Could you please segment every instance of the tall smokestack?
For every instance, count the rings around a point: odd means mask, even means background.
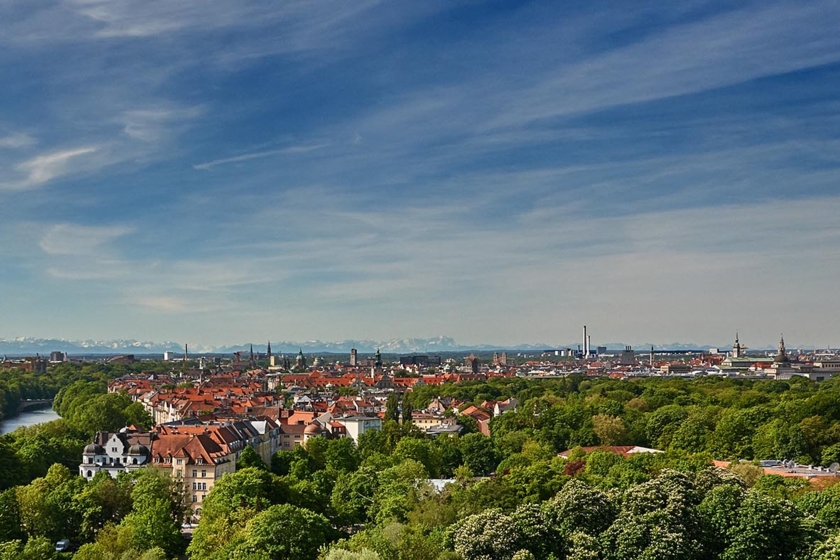
[[[591,335],[588,335],[587,338],[587,358],[590,354],[591,348]]]

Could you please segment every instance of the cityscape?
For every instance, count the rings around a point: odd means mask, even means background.
[[[40,0],[0,5],[0,560],[836,560],[840,559],[840,42],[838,0],[717,0],[553,2],[549,0],[177,0]]]

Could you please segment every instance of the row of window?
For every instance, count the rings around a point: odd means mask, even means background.
[[[192,489],[195,490],[205,490],[208,488],[207,487],[206,483],[202,483],[194,482],[192,484]]]
[[[164,457],[162,462],[165,464],[168,464],[172,462],[172,457]],[[203,465],[203,458],[199,458],[194,462],[198,465]],[[175,461],[177,465],[183,465],[183,459],[179,458]],[[161,461],[159,457],[155,457],[153,460],[154,463],[160,463]]]

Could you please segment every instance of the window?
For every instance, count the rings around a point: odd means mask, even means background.
[[[183,460],[179,458],[178,460],[177,458],[177,464],[179,465],[183,464]]]
[[[194,482],[192,484],[192,489],[195,490],[197,489],[197,484],[198,483]]]
[[[192,476],[193,478],[197,477],[197,470],[193,470],[192,472]]]
[[[192,498],[192,500],[194,503],[198,501],[197,498],[198,498],[197,495],[193,495]]]
[[[206,472],[207,472],[206,470],[202,470],[201,473],[201,477],[203,478],[207,476]]]

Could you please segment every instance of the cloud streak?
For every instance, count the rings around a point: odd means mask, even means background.
[[[16,133],[4,137],[0,137],[0,148],[13,149],[28,147],[36,144],[36,139],[25,133]]]
[[[105,247],[111,242],[132,232],[132,228],[124,226],[86,226],[74,224],[58,224],[51,227],[40,241],[40,248],[49,255],[92,256],[100,255]]]
[[[5,190],[24,190],[40,186],[58,177],[76,172],[84,167],[85,156],[89,156],[98,151],[98,147],[82,147],[43,154],[27,160],[15,166],[16,171],[24,175],[24,178],[17,181],[6,182],[0,184]]]
[[[261,159],[286,154],[304,154],[328,147],[329,143],[321,143],[319,144],[293,146],[280,149],[269,150],[253,152],[231,157],[222,158],[202,163],[193,165],[194,170],[209,170],[218,166],[244,162],[257,159]]]

